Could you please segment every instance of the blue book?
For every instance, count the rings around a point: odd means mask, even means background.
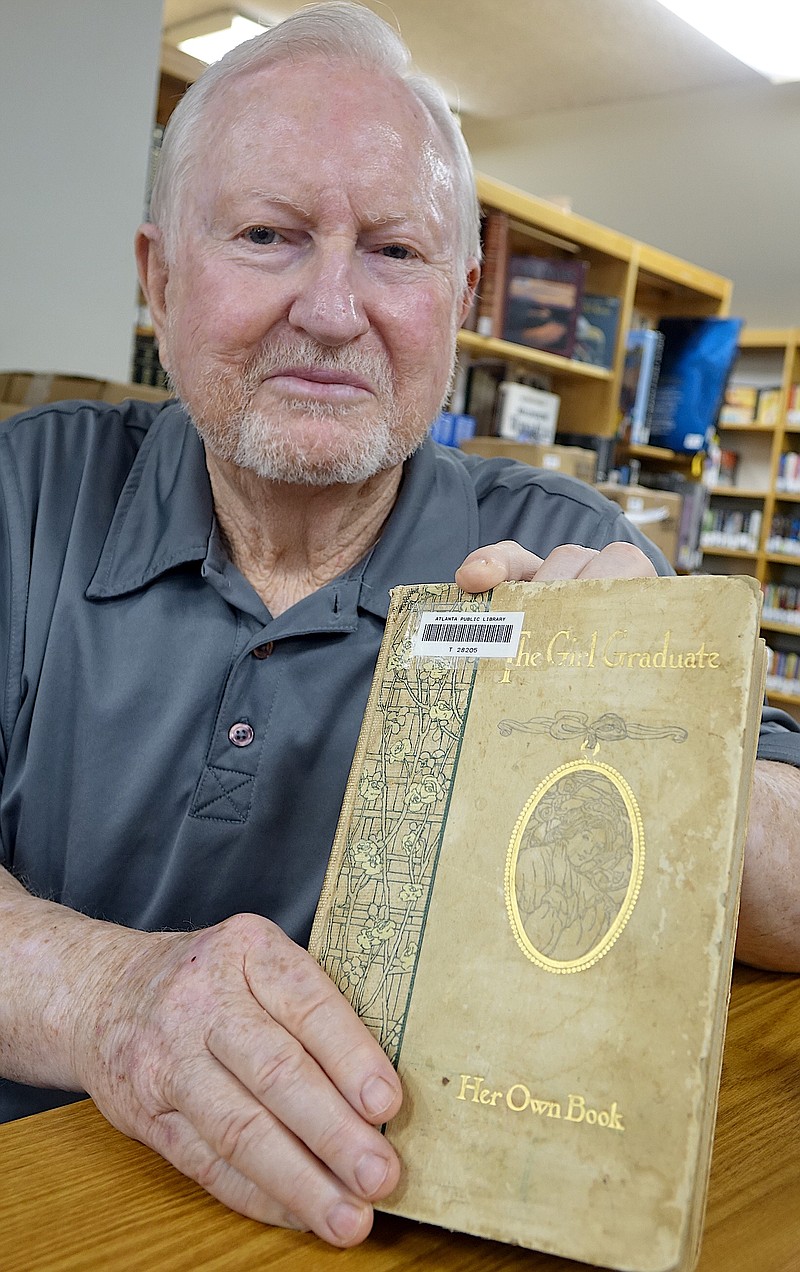
[[[665,338],[650,430],[650,443],[678,452],[697,453],[706,450],[715,427],[727,382],[735,362],[743,320],[739,318],[704,317],[700,318],[663,318],[657,328]]]
[[[658,381],[664,338],[661,332],[648,329],[632,329],[628,334],[626,342],[626,355],[620,394],[621,432],[631,444],[647,444],[650,439],[650,424]]]

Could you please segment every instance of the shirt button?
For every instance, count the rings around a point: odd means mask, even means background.
[[[273,651],[274,647],[274,643],[271,641],[254,648],[252,652],[254,657],[258,659],[267,659]]]
[[[245,747],[251,744],[254,738],[254,731],[250,724],[243,722],[237,722],[231,726],[228,732],[228,736],[231,743],[238,747]]]

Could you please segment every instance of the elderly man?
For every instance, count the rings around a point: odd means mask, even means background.
[[[4,660],[0,830],[0,1106],[8,1118],[88,1093],[113,1124],[154,1148],[231,1207],[266,1222],[304,1227],[343,1247],[364,1239],[373,1203],[394,1189],[399,1164],[377,1128],[400,1107],[399,1083],[387,1058],[304,950],[393,584],[456,578],[469,591],[510,579],[646,575],[668,567],[613,507],[588,488],[523,466],[452,455],[423,439],[449,388],[457,330],[478,280],[477,212],[466,150],[439,90],[409,74],[403,45],[377,17],[356,6],[333,4],[301,13],[208,70],[178,109],[165,145],[150,223],[137,234],[139,271],[179,403],[105,408],[83,402],[41,409],[4,426],[0,472],[6,511],[0,522],[0,639]],[[740,952],[773,966],[800,966],[800,891],[795,840],[800,804],[798,735],[774,713],[765,722],[748,851]]]

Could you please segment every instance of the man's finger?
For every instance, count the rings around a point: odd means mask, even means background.
[[[294,1145],[301,1156],[299,1171],[293,1170],[292,1153],[288,1159],[278,1157],[279,1145],[274,1146],[281,1166],[276,1185],[271,1184],[266,1190],[224,1158],[198,1134],[191,1122],[179,1112],[173,1111],[153,1120],[150,1145],[183,1173],[228,1207],[259,1222],[301,1230],[311,1230],[329,1243],[342,1247],[357,1244],[367,1236],[372,1224],[372,1207],[358,1198],[350,1196],[333,1181],[328,1182],[328,1173],[298,1145]],[[312,1176],[305,1170],[310,1165]]]
[[[277,928],[248,949],[245,962],[245,974],[251,993],[269,1016],[301,1044],[360,1116],[377,1126],[394,1116],[402,1101],[402,1091],[398,1077],[390,1061],[341,993],[306,951],[288,941]],[[281,963],[281,976],[275,976],[276,959]]]
[[[573,544],[565,544],[554,549],[543,561],[535,576],[537,582],[544,582],[588,577],[586,571],[599,555],[597,550]]]
[[[575,544],[559,545],[544,560],[511,540],[482,547],[469,555],[456,573],[455,581],[464,591],[477,592],[488,590],[506,581],[530,581],[543,582],[567,579],[654,577],[657,571],[645,554],[633,544],[620,541],[606,546],[601,551]]]
[[[260,1013],[247,1026],[241,1018],[234,1028],[224,1019],[209,1029],[206,1042],[210,1052],[275,1119],[322,1161],[349,1190],[369,1201],[385,1196],[394,1189],[399,1177],[399,1164],[394,1151],[377,1129],[364,1120],[300,1043],[265,1013]],[[246,1132],[256,1159],[249,1163],[231,1154],[230,1160],[249,1175],[261,1169],[261,1156],[272,1157],[271,1145],[258,1146],[259,1124],[255,1123]],[[204,1124],[195,1119],[203,1117],[204,1101],[196,1108],[197,1094],[195,1089],[187,1096],[193,1106],[191,1117],[204,1133]],[[224,1144],[216,1137],[211,1142],[228,1158]],[[272,1137],[270,1126],[263,1126],[265,1140]],[[215,1074],[208,1075],[216,1086]]]
[[[455,574],[455,583],[465,591],[475,593],[486,591],[506,581],[529,581],[537,577],[537,572],[542,563],[542,558],[524,548],[514,541],[502,541],[478,549],[467,557]]]
[[[655,566],[639,548],[632,544],[620,541],[608,545],[600,551],[593,554],[583,567],[577,577],[582,579],[655,577],[657,573]]]
[[[250,1209],[271,1202],[277,1213],[295,1216],[291,1226],[309,1228],[326,1240],[342,1246],[361,1239],[370,1226],[371,1205],[339,1179],[322,1161],[228,1072],[208,1057],[206,1066],[195,1066],[190,1080],[177,1084],[180,1103],[176,1111],[211,1152],[191,1174],[211,1193],[240,1211],[245,1203]],[[185,1166],[175,1156],[180,1143],[194,1145],[194,1152],[201,1153],[188,1131],[183,1139],[163,1146],[148,1137],[148,1141],[188,1174]],[[375,1129],[364,1126],[374,1137],[382,1139]],[[161,1123],[167,1114],[153,1120]],[[253,1191],[247,1192],[247,1180]]]

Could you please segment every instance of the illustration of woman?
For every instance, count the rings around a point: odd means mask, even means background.
[[[633,868],[633,842],[630,822],[625,805],[614,785],[602,774],[590,770],[574,772],[556,782],[536,806],[522,836],[514,880],[517,905],[522,926],[533,948],[554,961],[565,962],[585,957],[607,933],[624,903]]]

